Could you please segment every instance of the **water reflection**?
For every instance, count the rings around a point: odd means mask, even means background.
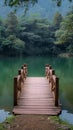
[[[73,114],[69,113],[68,112],[67,110],[63,110],[61,115],[60,116],[61,119],[66,121],[70,123],[71,124],[73,124]]]
[[[7,120],[5,119],[9,116],[9,112],[8,111],[0,110],[0,123],[1,123],[5,120]]]
[[[69,113],[73,113],[73,58],[65,58],[43,57],[37,56],[39,57],[32,57],[16,58],[1,58],[0,61],[0,72],[1,70],[0,77],[0,107],[2,107],[6,108],[6,107],[10,108],[11,111],[13,104],[13,77],[17,75],[17,72],[21,65],[25,63],[27,63],[29,71],[29,76],[44,76],[45,72],[45,69],[44,68],[47,63],[52,65],[55,70],[57,76],[59,77],[60,81],[60,92],[59,90],[60,95],[60,99],[62,104],[62,108],[63,110],[67,110]],[[73,118],[72,119],[73,121]]]

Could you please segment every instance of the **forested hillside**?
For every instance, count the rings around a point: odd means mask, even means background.
[[[31,15],[31,17],[25,16],[23,16],[19,18],[12,12],[9,13],[6,19],[7,20],[0,19],[0,55],[6,55],[10,56],[25,55],[58,55],[62,53],[70,53],[72,56],[73,50],[73,11],[72,9],[66,16],[62,16],[58,11],[54,16],[53,21],[51,21],[46,18],[39,17],[39,15]]]

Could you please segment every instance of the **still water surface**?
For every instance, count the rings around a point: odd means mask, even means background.
[[[67,119],[66,120],[73,124],[73,58],[65,58],[43,57],[37,56],[39,57],[32,57],[16,58],[0,58],[0,123],[2,120],[1,115],[3,110],[3,114],[5,109],[5,112],[7,109],[7,113],[12,110],[13,104],[13,77],[17,75],[18,70],[21,66],[22,64],[27,63],[28,66],[29,76],[44,76],[45,74],[45,70],[44,68],[47,63],[52,65],[55,70],[56,74],[60,79],[60,89],[59,87],[60,98],[62,106],[62,111],[63,109],[61,116],[59,116],[63,119]],[[6,114],[5,118],[8,114]],[[2,116],[3,118],[3,115]]]

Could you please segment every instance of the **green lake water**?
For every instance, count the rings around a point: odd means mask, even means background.
[[[45,76],[45,64],[49,64],[52,65],[53,69],[55,69],[55,72],[59,79],[60,84],[59,89],[60,100],[62,105],[62,111],[63,109],[61,116],[59,116],[63,119],[67,119],[66,120],[73,124],[73,58],[63,58],[45,57],[47,56],[43,57],[37,56],[39,57],[35,57],[13,58],[0,58],[0,114],[4,113],[4,109],[6,111],[11,111],[13,107],[13,80],[14,76],[16,76],[18,72],[18,68],[19,70],[22,64],[27,63],[28,67],[29,76]],[[0,119],[1,121],[1,117]],[[3,118],[3,115],[2,116]]]

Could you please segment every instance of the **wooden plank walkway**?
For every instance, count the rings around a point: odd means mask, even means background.
[[[46,77],[27,77],[26,80],[25,80],[22,88],[21,91],[19,98],[17,100],[17,104],[18,105],[14,106],[13,111],[14,114],[40,114],[55,115],[59,115],[61,113],[61,109],[60,106],[55,106],[53,94],[51,90],[51,86],[50,86],[49,82]]]

